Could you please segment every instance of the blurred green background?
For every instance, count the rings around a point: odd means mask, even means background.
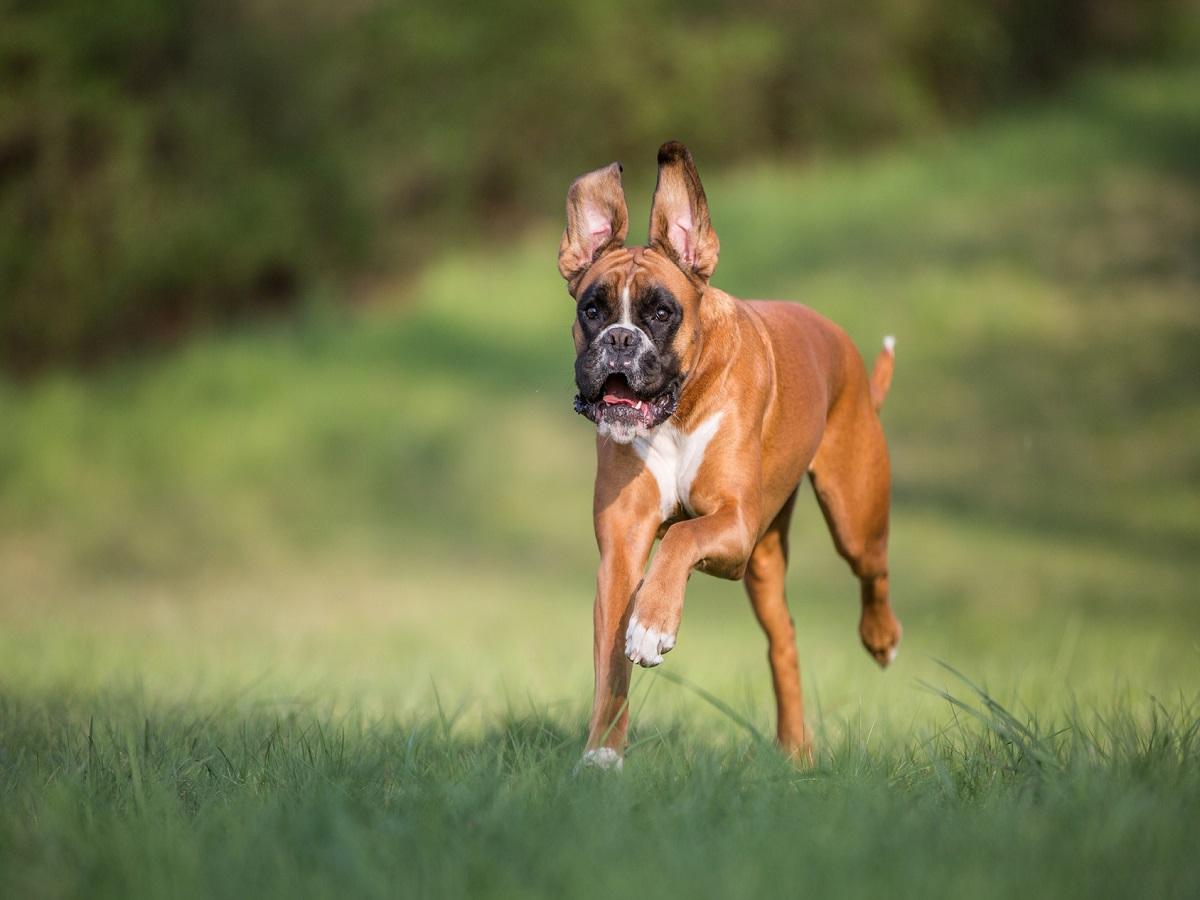
[[[797,511],[789,585],[812,724],[821,743],[885,755],[941,728],[947,707],[916,684],[943,681],[942,658],[1038,715],[1197,698],[1200,676],[1200,31],[1195,4],[1178,0],[872,0],[866,3],[581,3],[53,2],[0,1],[0,786],[11,813],[0,817],[0,853],[22,893],[70,894],[92,883],[63,873],[106,871],[111,895],[127,897],[139,871],[170,887],[190,831],[139,844],[155,827],[99,829],[67,790],[93,791],[38,728],[73,742],[103,718],[134,729],[115,743],[123,801],[157,745],[187,747],[169,723],[188,709],[234,734],[272,716],[424,721],[476,735],[531,714],[577,755],[591,689],[593,429],[572,413],[571,304],[554,266],[568,181],[615,158],[624,162],[634,241],[643,240],[658,144],[675,137],[694,151],[723,248],[714,283],[738,296],[800,299],[842,324],[868,355],[886,332],[898,336],[896,379],[883,416],[893,456],[892,599],[907,631],[899,662],[882,675],[857,645],[857,590],[806,490]],[[762,639],[737,585],[695,577],[671,669],[770,732],[772,707]],[[708,746],[745,737],[695,694],[639,671],[635,748]],[[199,894],[238,893],[251,855],[190,882]],[[220,818],[206,840],[258,840]],[[340,848],[382,839],[374,828],[329,839]],[[1113,838],[1096,838],[1095,858],[1112,859]],[[309,836],[271,852],[302,855]]]
[[[2,0],[0,20],[0,358],[9,372],[24,373],[61,360],[90,360],[133,346],[160,342],[250,313],[295,309],[320,290],[360,294],[380,276],[415,272],[429,255],[480,236],[502,236],[559,205],[564,183],[603,160],[639,160],[671,134],[686,140],[708,166],[785,157],[794,164],[930,133],[1055,89],[1086,63],[1183,55],[1196,46],[1194,0],[867,0],[862,3],[699,0],[685,7],[654,0],[567,3],[363,0],[334,4],[311,0],[54,0]],[[651,183],[649,171],[630,165],[635,187]]]

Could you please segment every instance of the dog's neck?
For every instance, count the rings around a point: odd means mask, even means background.
[[[712,412],[714,405],[719,405],[724,394],[722,383],[727,375],[730,361],[737,357],[742,341],[739,301],[717,288],[706,286],[700,301],[700,335],[715,334],[722,336],[720,342],[707,342],[701,337],[693,366],[687,373],[681,385],[677,409],[670,422],[687,433],[702,419]]]

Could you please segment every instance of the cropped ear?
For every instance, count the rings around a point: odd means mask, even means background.
[[[707,200],[691,154],[680,142],[667,142],[658,151],[659,172],[650,216],[649,245],[671,257],[684,272],[708,280],[715,269],[719,254],[719,240],[711,225]]]
[[[621,181],[622,166],[615,162],[610,165],[581,176],[572,183],[567,194],[567,225],[559,247],[558,268],[573,292],[581,277],[603,251],[623,245],[628,229],[628,213]]]

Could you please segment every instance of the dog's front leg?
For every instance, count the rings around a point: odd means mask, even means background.
[[[661,664],[663,655],[674,647],[682,614],[686,584],[693,567],[722,578],[741,579],[757,538],[754,522],[758,520],[744,505],[729,504],[708,515],[676,523],[668,529],[642,586],[638,591],[626,631],[624,651],[628,659],[646,668]]]
[[[583,764],[607,768],[620,767],[628,724],[628,694],[631,666],[624,654],[624,631],[633,596],[641,579],[657,531],[658,521],[652,514],[624,514],[617,509],[597,514],[596,529],[601,555],[594,609],[594,656],[595,678],[594,700]]]

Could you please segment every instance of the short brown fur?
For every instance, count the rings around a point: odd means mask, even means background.
[[[887,554],[890,472],[886,443],[877,411],[891,382],[893,355],[889,345],[880,355],[871,378],[854,344],[838,326],[801,304],[737,300],[708,283],[720,250],[691,155],[681,144],[663,146],[648,247],[623,246],[627,217],[616,164],[576,180],[568,204],[568,226],[560,251],[560,266],[575,298],[601,278],[635,291],[644,281],[666,286],[682,304],[685,314],[672,346],[687,374],[671,424],[685,434],[719,411],[722,418],[691,484],[688,507],[663,521],[657,482],[633,446],[598,437],[593,519],[600,555],[594,616],[595,694],[587,748],[623,751],[628,723],[627,697],[632,663],[625,656],[625,631],[632,614],[642,624],[674,637],[681,621],[686,581],[694,568],[726,579],[744,579],[751,605],[766,635],[777,703],[779,744],[802,760],[810,754],[793,629],[784,594],[788,526],[798,487],[807,471],[838,552],[846,559],[861,585],[860,637],[867,651],[884,667],[892,659],[902,631],[889,605]],[[606,216],[611,223],[608,232],[593,223]],[[584,339],[577,322],[574,333],[578,351]],[[646,569],[656,536],[662,543]],[[590,246],[585,233],[597,233],[597,245]]]

